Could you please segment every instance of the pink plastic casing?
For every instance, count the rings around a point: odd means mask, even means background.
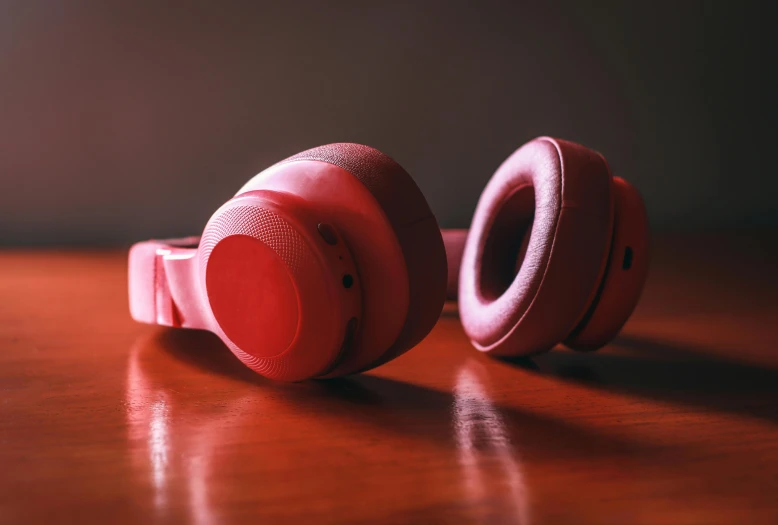
[[[200,328],[216,332],[243,362],[261,374],[276,379],[291,380],[347,374],[376,366],[408,350],[427,334],[439,316],[445,296],[445,253],[438,226],[417,186],[399,165],[375,149],[352,144],[337,144],[314,149],[281,162],[253,178],[209,220],[198,248],[195,237],[174,242],[152,241],[136,244],[130,251],[130,304],[133,317],[140,321],[178,327]]]

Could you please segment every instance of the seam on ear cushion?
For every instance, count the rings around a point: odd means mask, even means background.
[[[381,207],[392,227],[402,250],[409,276],[410,300],[405,322],[397,339],[370,368],[387,361],[405,352],[427,335],[437,321],[445,301],[447,270],[445,251],[439,228],[430,208],[421,191],[408,173],[390,157],[371,147],[350,143],[337,143],[310,149],[283,160],[279,164],[303,160],[321,161],[340,167],[353,175],[369,190]]]

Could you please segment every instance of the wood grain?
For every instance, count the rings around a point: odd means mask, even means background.
[[[531,359],[499,361],[478,354],[465,339],[453,305],[449,305],[432,334],[409,354],[370,373],[340,380],[285,384],[270,383],[242,367],[216,338],[206,333],[161,329],[132,323],[127,311],[125,252],[0,252],[0,523],[226,523],[554,523],[671,524],[777,523],[778,515],[778,255],[765,236],[666,238],[655,241],[652,271],[643,301],[620,337],[600,352],[581,354],[560,349]]]

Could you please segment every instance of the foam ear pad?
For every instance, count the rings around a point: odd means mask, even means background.
[[[407,268],[410,302],[405,322],[396,341],[379,359],[368,367],[376,366],[396,357],[412,347],[427,335],[438,319],[445,299],[447,269],[445,251],[438,224],[421,191],[408,173],[395,160],[373,148],[353,143],[340,143],[322,146],[299,153],[287,159],[281,163],[305,160],[321,161],[335,165],[354,175],[370,192],[380,205],[389,221],[400,244]]]
[[[581,320],[596,295],[598,283],[604,272],[611,240],[613,217],[612,177],[606,162],[602,156],[577,144],[565,141],[543,137],[526,144],[509,157],[499,168],[486,187],[478,203],[463,255],[459,286],[459,312],[465,331],[477,349],[499,355],[525,355],[547,350],[565,338]]]

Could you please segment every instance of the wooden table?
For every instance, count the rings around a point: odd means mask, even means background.
[[[159,329],[134,323],[127,312],[125,252],[0,251],[0,522],[5,523],[392,523],[607,523],[618,524],[707,523],[778,523],[778,256],[774,235],[665,238],[655,241],[652,271],[642,303],[620,338],[598,353],[580,354],[560,349],[530,360],[498,361],[479,354],[467,342],[451,304],[428,339],[401,358],[370,373],[341,380],[285,384],[269,383],[243,367],[216,338],[206,333]]]

